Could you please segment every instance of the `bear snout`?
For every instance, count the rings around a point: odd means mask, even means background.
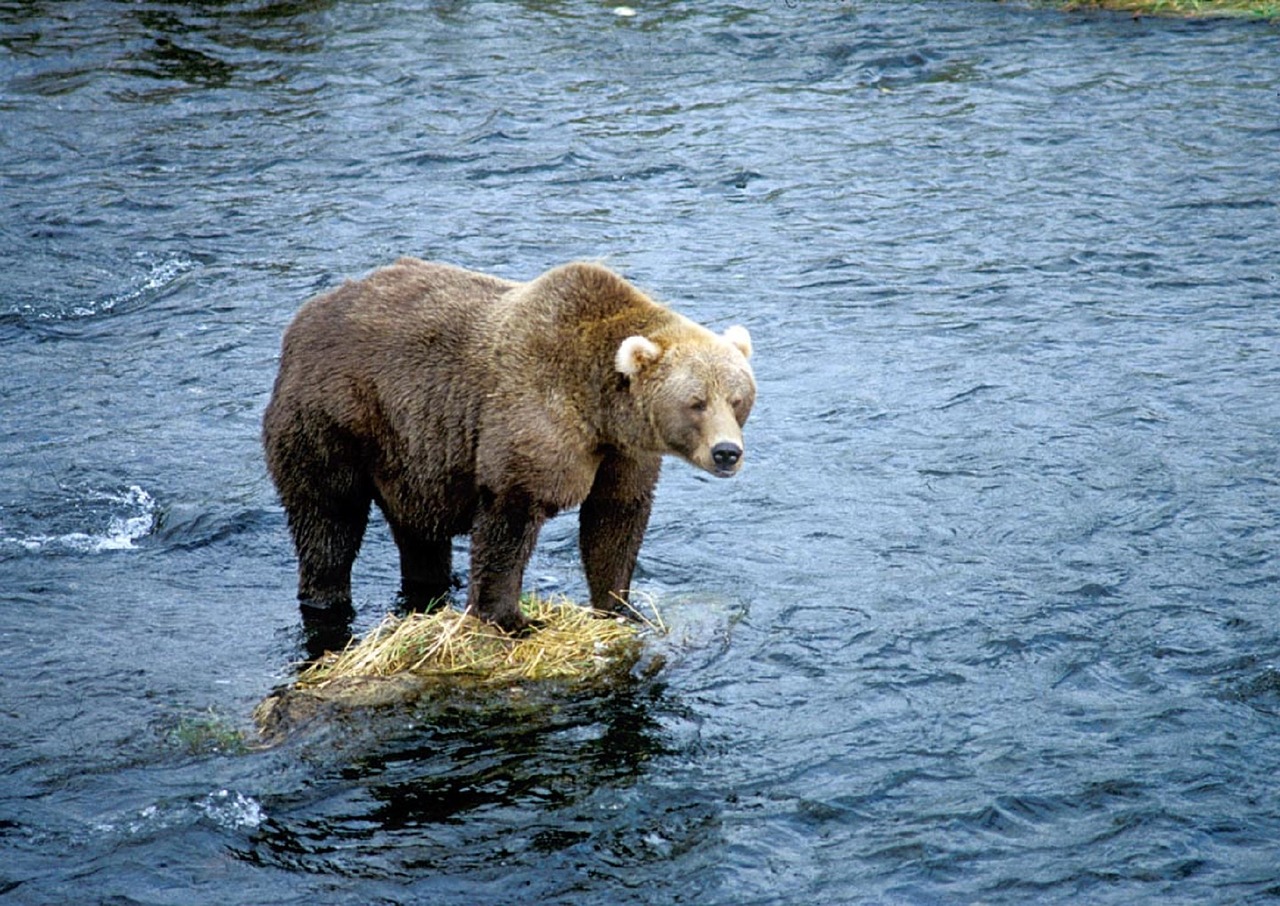
[[[714,445],[711,450],[715,474],[720,477],[729,477],[736,473],[740,461],[744,451],[738,444],[730,442],[721,442]]]

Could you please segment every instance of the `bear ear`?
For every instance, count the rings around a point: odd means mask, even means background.
[[[634,335],[626,338],[618,348],[615,358],[615,367],[617,371],[626,376],[634,376],[646,365],[655,361],[661,356],[661,350],[659,346],[648,338],[641,335]]]
[[[740,351],[745,358],[750,359],[753,348],[750,335],[747,329],[740,325],[732,325],[723,332],[723,338]]]

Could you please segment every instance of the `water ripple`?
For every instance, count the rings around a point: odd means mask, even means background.
[[[1280,545],[1275,164],[1280,106],[1277,34],[1265,23],[1185,23],[974,2],[782,4],[659,3],[634,9],[535,1],[413,4],[231,3],[12,5],[0,12],[1,220],[0,646],[5,673],[0,889],[35,902],[184,896],[222,902],[788,902],[1194,903],[1265,898],[1280,886],[1275,605]],[[748,467],[735,482],[710,484],[676,463],[664,471],[637,577],[683,627],[657,680],[607,696],[381,711],[325,723],[273,752],[178,752],[156,740],[172,713],[247,713],[303,657],[288,529],[263,470],[258,434],[285,324],[305,297],[407,252],[524,278],[567,258],[603,258],[695,319],[752,329],[761,395],[748,429]],[[386,528],[376,520],[355,571],[362,627],[390,607],[399,572]],[[528,580],[583,591],[571,516],[547,527]]]

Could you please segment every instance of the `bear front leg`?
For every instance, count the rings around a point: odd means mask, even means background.
[[[646,530],[660,464],[659,457],[639,461],[615,455],[605,459],[600,465],[591,491],[581,507],[579,515],[579,545],[589,589],[591,607],[606,612],[624,611],[642,539]]]
[[[482,488],[471,535],[471,565],[467,607],[470,612],[512,633],[523,629],[528,625],[518,606],[524,572],[533,550],[540,528],[549,513],[524,492],[514,491],[500,496]]]

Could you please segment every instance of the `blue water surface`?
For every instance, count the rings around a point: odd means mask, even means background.
[[[1280,252],[1280,31],[1265,22],[1143,19],[967,0],[732,3],[437,0],[431,3],[233,0],[214,4],[143,1],[5,3],[0,22],[0,900],[16,903],[644,904],[1255,903],[1280,897]],[[305,656],[286,524],[265,473],[257,437],[284,326],[306,297],[409,252],[522,279],[571,258],[600,258],[700,322],[751,328],[760,390],[741,477],[717,483],[674,461],[664,472],[637,579],[673,625],[668,664],[655,678],[603,692],[386,709],[324,719],[277,746],[255,747],[251,711]],[[361,632],[393,607],[399,568],[384,526],[374,525],[354,575]],[[529,571],[531,585],[583,595],[572,517],[550,524]]]

